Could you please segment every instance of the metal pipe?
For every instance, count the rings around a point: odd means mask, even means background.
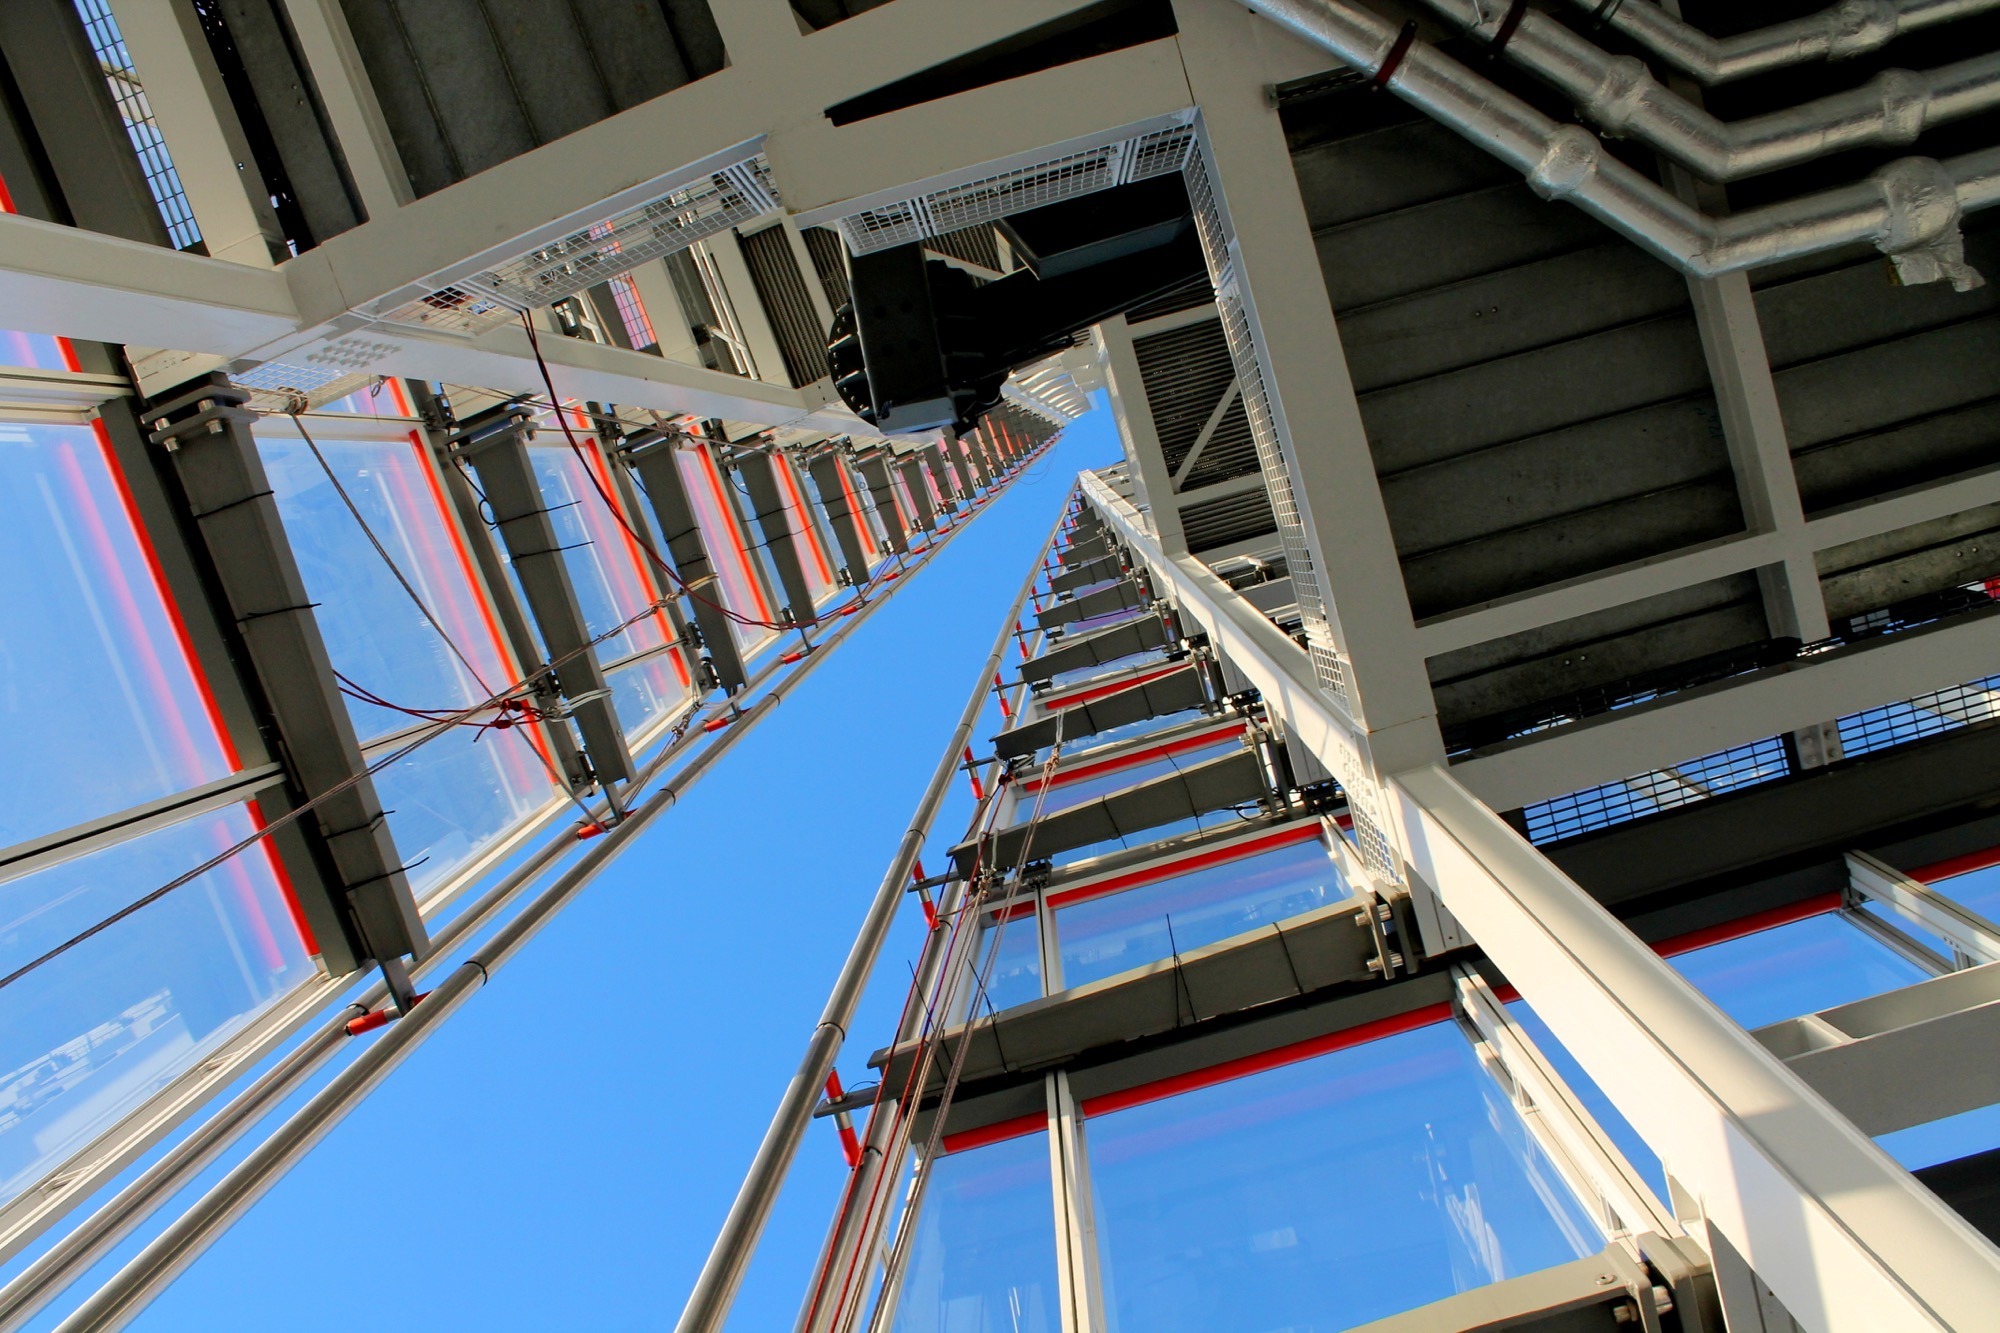
[[[2000,106],[2000,53],[1988,53],[1931,71],[1884,70],[1861,87],[1746,120],[1727,123],[1661,82],[1637,58],[1612,55],[1556,20],[1530,8],[1520,18],[1504,46],[1505,55],[1574,100],[1580,112],[1608,133],[1640,139],[1710,181],[1729,181],[1858,147],[1908,144],[1927,128]],[[1506,24],[1505,10],[1484,0],[1424,0],[1431,8],[1484,41],[1494,42]]]
[[[449,1006],[432,1007],[471,968],[483,980],[590,881],[638,831],[682,792],[898,590],[890,586],[841,626],[661,788],[610,830],[585,856],[447,978],[422,1005],[400,1020],[155,1241],[58,1327],[63,1331],[121,1328],[132,1319],[352,1109],[470,992],[461,980]],[[292,1052],[0,1292],[0,1328],[18,1328],[121,1240],[346,1044],[346,1011]],[[412,970],[426,970],[486,923],[575,843],[556,839],[439,930],[431,953]],[[379,982],[348,1008],[373,1009],[388,999]],[[641,783],[660,772],[679,752],[671,745],[641,773]],[[927,550],[911,576],[949,543],[949,537]],[[751,688],[781,669],[775,661],[760,671]],[[520,921],[535,918],[524,932],[516,932]]]
[[[779,1104],[677,1324],[677,1333],[716,1333],[722,1327],[781,1186],[799,1146],[910,879],[912,869],[956,771],[959,758],[984,707],[989,683],[1003,658],[1015,623],[1040,572],[1040,557],[1014,598],[1009,614],[977,676],[952,737],[944,750],[870,907],[800,1063]],[[1042,551],[1052,545],[1063,521],[1060,517]]]
[[[1632,0],[1606,5],[1603,0],[1572,0],[1628,38],[1706,85],[1727,82],[1812,60],[1841,60],[1875,50],[1904,33],[2000,8],[2000,0],[1846,0],[1816,14],[1723,39],[1714,38],[1646,0]]]
[[[1580,125],[1559,123],[1421,41],[1404,45],[1395,26],[1339,0],[1245,0],[1249,7],[1362,71],[1371,71],[1400,97],[1522,173],[1541,197],[1568,201],[1686,273],[1705,278],[1867,241],[1889,256],[1907,285],[1947,279],[1961,291],[1984,281],[1965,264],[1958,220],[1962,213],[1993,205],[2000,194],[2000,148],[1991,148],[1942,162],[1924,158],[1901,158],[1860,182],[1720,219],[1701,212],[1607,152],[1596,136]]]

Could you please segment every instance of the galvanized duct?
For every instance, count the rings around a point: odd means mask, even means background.
[[[1720,40],[1643,0],[1606,4],[1601,0],[1572,0],[1600,20],[1704,84],[1722,83],[1813,60],[1842,60],[1870,52],[1906,33],[1999,8],[2000,0],[1846,0],[1820,13]]]
[[[1711,181],[1727,181],[1780,168],[1833,152],[1867,146],[1908,144],[1927,128],[2000,106],[2000,53],[1988,53],[1932,71],[1885,70],[1862,87],[1740,122],[1725,122],[1658,81],[1639,58],[1613,56],[1554,19],[1530,9],[1520,14],[1502,46],[1507,56],[1574,100],[1580,112],[1607,132],[1639,139]],[[1492,43],[1504,32],[1510,10],[1492,0],[1424,0],[1431,8],[1481,39]]]
[[[1910,285],[1948,279],[1958,291],[1982,285],[1983,279],[1965,263],[1958,221],[1963,213],[2000,204],[2000,147],[1941,161],[1914,157],[1893,162],[1863,181],[1719,219],[1699,211],[1609,153],[1590,130],[1554,120],[1422,42],[1411,42],[1384,20],[1335,0],[1247,0],[1249,7],[1337,56],[1525,175],[1538,195],[1571,202],[1651,252],[1693,276],[1709,277],[1862,242],[1871,243],[1890,257],[1902,282]]]

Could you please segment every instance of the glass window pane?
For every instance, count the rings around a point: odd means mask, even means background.
[[[123,485],[99,433],[84,425],[0,422],[0,564],[10,575],[0,582],[0,731],[7,739],[5,762],[0,764],[0,846],[12,844],[226,776],[238,765],[220,738],[206,691],[190,665],[181,633],[128,508]]]
[[[272,1001],[314,974],[271,854],[259,843],[120,921],[0,990],[0,1199],[12,1197],[175,1076],[193,1065]],[[234,806],[9,882],[0,900],[0,973],[10,972],[248,837],[256,828],[249,809]]]
[[[1515,1000],[1505,1006],[1565,1085],[1662,1201],[1669,1197],[1663,1165],[1649,1146],[1526,1001]]]
[[[48,335],[0,329],[0,365],[59,371],[76,371],[80,368],[67,340]]]
[[[1745,1029],[1755,1028],[1854,1001],[1924,980],[1925,973],[1832,912],[1673,956],[1670,961],[1695,986]]]
[[[1042,997],[1043,991],[1041,972],[1039,923],[1030,907],[1006,922],[1003,929],[990,921],[976,957],[978,966],[986,967],[991,959],[985,991],[975,1010],[976,1014],[996,1012]],[[997,956],[992,956],[996,929],[999,933]]]
[[[1087,1145],[1110,1333],[1265,1333],[1277,1329],[1329,1333],[1599,1251],[1604,1243],[1453,1024],[1437,1024],[1087,1120]]]
[[[1166,645],[1143,650],[1115,659],[1109,663],[1076,668],[1068,671],[1054,673],[1049,679],[1051,689],[1065,689],[1073,686],[1086,685],[1096,680],[1107,679],[1144,664],[1166,660],[1170,651]]]
[[[1949,897],[1968,909],[1992,920],[2000,917],[2000,864],[1967,873],[1937,880],[1931,885],[1936,891]]]
[[[816,604],[823,603],[837,586],[817,511],[806,499],[806,492],[790,459],[780,456],[775,471],[788,525],[796,535],[801,567]]]
[[[349,696],[348,709],[362,740],[407,728],[419,719],[402,710],[454,710],[478,703],[506,689],[513,681],[497,622],[477,589],[471,560],[450,520],[423,445],[415,440],[367,441],[337,439],[338,423],[315,423],[313,438],[368,526],[364,532],[304,441],[270,432],[259,437],[259,448],[334,667],[355,684],[399,707],[387,708]],[[420,609],[396,579],[399,571],[424,602]],[[393,571],[368,539],[371,531],[395,563]],[[443,626],[449,641],[431,625],[424,608]]]
[[[1059,767],[1056,780],[1039,803],[1040,816],[1045,817],[1086,804],[1108,794],[1176,773],[1239,751],[1244,747],[1240,736],[1233,734],[1218,741],[1092,775],[1061,781]],[[1015,823],[1029,818],[1037,809],[1036,792],[1025,786],[1021,789],[1014,811]]]
[[[541,808],[556,791],[548,762],[540,750],[540,738],[527,728],[495,730],[466,727],[449,730],[376,773],[374,782],[413,890],[420,896],[480,852],[486,845]]]
[[[608,676],[616,712],[628,736],[635,735],[681,708],[689,695],[689,684],[677,654],[663,654],[610,672]]]
[[[940,1157],[933,1163],[916,1218],[909,1224],[916,1226],[893,1323],[894,1333],[1057,1333],[1061,1331],[1049,1149],[1045,1133],[1034,1133]]]
[[[1078,986],[1240,934],[1260,926],[1343,900],[1351,891],[1315,831],[1309,839],[1120,891],[1064,904],[1055,896],[1055,924],[1064,988]]]
[[[749,544],[722,494],[720,473],[705,448],[676,450],[675,457],[709,556],[722,588],[724,605],[733,612],[757,621],[770,621],[773,614],[744,557]],[[742,653],[751,654],[774,634],[763,626],[737,625],[737,636]]]

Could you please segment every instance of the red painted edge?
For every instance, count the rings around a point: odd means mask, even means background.
[[[1200,851],[1169,861],[1158,863],[1049,895],[1047,900],[1051,908],[1108,894],[1241,859],[1266,851],[1319,839],[1322,831],[1318,820],[1308,820],[1226,847]]]
[[[1928,864],[1905,872],[1910,878],[1929,883],[1993,866],[2000,863],[2000,846]]]
[[[1101,1115],[1196,1090],[1447,1020],[1452,1014],[1451,1002],[1446,1001],[1259,1053],[1082,1101],[1081,1110],[1085,1116]]]
[[[1175,662],[1136,676],[1083,689],[1072,695],[1054,695],[1040,701],[1046,709],[1057,709],[1091,701],[1161,678],[1177,671],[1193,669],[1193,663]]]
[[[1651,947],[1664,958],[1735,939],[1837,910],[1842,906],[1843,894],[1831,892],[1656,942]]]
[[[1224,725],[1211,730],[1128,752],[1068,769],[1059,766],[1046,785],[1058,789],[1070,783],[1136,766],[1157,759],[1200,749],[1243,734],[1248,723],[1239,722],[1233,726]],[[1041,779],[1032,779],[1021,783],[1022,790],[1031,795],[1038,793],[1044,785]]]
[[[940,1142],[942,1152],[948,1154],[984,1146],[1020,1137],[1044,1130],[1047,1124],[1046,1112],[1036,1112],[986,1126],[944,1135]]]

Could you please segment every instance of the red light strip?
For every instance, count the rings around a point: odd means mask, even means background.
[[[1987,868],[2000,864],[2000,846],[1931,863],[1905,872],[1912,879],[1930,883]]]
[[[1248,723],[1239,722],[1232,725],[1218,728],[1067,769],[1060,768],[1045,784],[1056,789],[1071,783],[1137,766],[1153,760],[1207,747],[1229,738],[1243,734]],[[1020,789],[1029,796],[1039,793],[1044,784],[1040,778],[1023,781]]]
[[[1669,957],[1732,940],[1837,910],[1842,906],[1843,894],[1831,892],[1655,942],[1651,947],[1663,957]]]
[[[1047,900],[1051,908],[1102,896],[1253,856],[1264,852],[1322,839],[1322,830],[1318,820],[1307,820],[1224,847],[1206,850],[1079,885],[1048,895]]]
[[[1046,1130],[1047,1113],[1037,1112],[982,1127],[944,1135],[940,1141],[941,1153],[948,1154],[980,1147],[1021,1137]]]
[[[1071,695],[1054,695],[1040,700],[1045,709],[1054,710],[1092,701],[1172,674],[1179,671],[1192,669],[1192,663],[1174,662],[1138,675],[1084,688]]]
[[[1084,1100],[1080,1108],[1085,1116],[1102,1115],[1193,1091],[1448,1020],[1453,1008],[1448,1000],[1230,1061]]]

